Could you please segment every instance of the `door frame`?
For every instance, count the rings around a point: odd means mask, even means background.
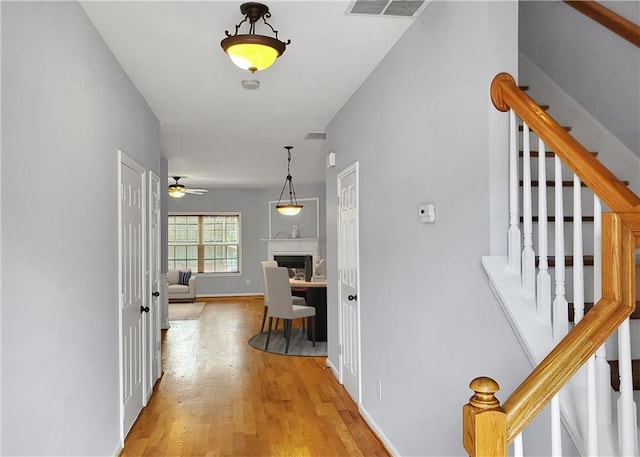
[[[362,366],[361,361],[362,346],[361,341],[361,316],[360,271],[360,256],[359,252],[360,244],[359,240],[360,214],[359,164],[359,160],[355,162],[338,172],[336,181],[337,185],[337,195],[340,196],[341,181],[346,176],[355,172],[355,182],[358,205],[358,210],[356,214],[356,220],[358,239],[356,249],[356,265],[357,271],[356,292],[358,299],[356,300],[357,312],[357,334],[358,348],[357,352],[358,374],[358,398],[353,400],[359,405],[361,404],[362,394],[362,375],[361,370]],[[342,302],[343,304],[341,281],[339,269],[340,263],[340,242],[341,224],[340,203],[338,202],[337,209],[337,222],[336,244],[338,272],[338,333],[339,355],[339,382],[343,385],[343,367],[344,347],[343,337]]]
[[[147,285],[146,274],[147,264],[146,251],[147,235],[145,230],[147,217],[146,212],[147,200],[146,171],[143,166],[131,158],[121,150],[118,150],[118,165],[117,176],[118,182],[116,195],[118,212],[117,223],[118,245],[118,298],[117,302],[118,310],[118,337],[119,359],[119,390],[120,432],[121,444],[124,448],[125,430],[124,432],[125,410],[125,406],[123,401],[124,393],[124,356],[123,352],[124,348],[122,336],[123,334],[123,316],[122,312],[123,296],[122,269],[123,246],[122,231],[122,209],[121,205],[122,191],[122,165],[124,164],[141,175],[141,204],[143,205],[141,210],[142,224],[141,242],[142,246],[141,261],[142,272],[141,276],[143,284],[141,286],[142,290],[146,291]],[[141,346],[143,367],[147,356]],[[143,292],[143,307],[148,303],[148,297]],[[143,328],[142,341],[146,336],[144,330],[145,328],[143,320],[142,330]],[[143,394],[142,403],[145,404],[144,397],[144,378],[143,380]]]
[[[148,249],[149,253],[147,271],[146,290],[150,311],[145,318],[144,325],[148,325],[147,340],[149,345],[145,354],[149,359],[145,361],[144,382],[144,403],[145,407],[152,394],[155,383],[161,374],[161,349],[160,345],[161,337],[160,323],[161,315],[161,296],[153,298],[153,272],[150,268],[154,267],[152,251],[156,251],[155,255],[158,278],[158,292],[163,293],[160,289],[162,285],[161,268],[161,232],[161,179],[152,171],[148,171],[147,220]],[[154,215],[154,209],[157,209],[157,238],[153,246],[152,228]],[[157,357],[158,366],[154,368],[154,357]],[[157,200],[153,200],[154,190],[157,195]],[[155,334],[156,340],[152,341]]]

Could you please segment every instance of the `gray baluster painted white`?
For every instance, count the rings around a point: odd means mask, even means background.
[[[543,140],[539,137],[538,149],[538,247],[537,245],[539,260],[538,271],[536,285],[536,291],[537,309],[538,317],[543,324],[551,324],[551,278],[548,269],[548,236],[547,197],[546,174],[546,147]]]
[[[629,319],[626,319],[624,323],[618,328],[618,358],[620,382],[620,394],[617,402],[620,455],[627,456],[637,455],[638,446],[637,443],[637,427],[636,406],[633,397],[632,372],[631,363],[631,344]]]
[[[606,343],[596,350],[595,359],[596,382],[597,390],[597,411],[599,424],[611,424],[612,420],[612,409],[610,375],[610,367],[607,361],[606,347]],[[598,197],[594,194],[593,211],[594,216],[593,229],[593,251],[594,257],[593,280],[593,298],[594,304],[598,302],[602,295],[602,208],[601,203]]]
[[[519,226],[519,195],[517,137],[516,116],[514,111],[510,109],[509,114],[509,213],[508,246],[508,255],[509,267],[513,273],[520,273],[521,239],[521,234]]]
[[[562,457],[562,430],[560,406],[559,394],[556,394],[551,401],[551,453],[552,457]]]
[[[554,190],[555,204],[555,247],[554,251],[555,261],[555,297],[553,301],[553,333],[554,341],[558,342],[568,333],[568,304],[565,295],[566,291],[565,286],[565,260],[564,237],[564,212],[563,208],[562,167],[561,161],[557,156],[554,158],[555,164],[555,174],[554,178],[555,184]]]
[[[580,180],[575,173],[573,176],[573,269],[573,298],[574,320],[576,325],[584,316],[584,272],[583,249],[582,224],[582,211],[581,184]]]
[[[532,206],[531,181],[530,142],[530,130],[527,124],[523,123],[523,191],[523,241],[524,245],[522,253],[522,284],[525,297],[532,298],[535,296],[535,254],[533,250]]]

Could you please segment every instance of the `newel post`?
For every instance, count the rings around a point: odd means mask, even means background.
[[[506,456],[507,449],[506,436],[506,414],[495,395],[500,386],[492,379],[487,377],[478,377],[471,381],[469,387],[475,392],[467,404],[463,406],[463,445],[470,457],[495,457]]]

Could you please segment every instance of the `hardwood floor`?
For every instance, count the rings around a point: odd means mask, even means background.
[[[172,321],[170,330],[163,331],[163,376],[156,385],[151,401],[142,412],[125,441],[124,456],[388,456],[387,452],[359,415],[356,406],[328,369],[324,369],[325,358],[291,357],[266,353],[252,348],[247,343],[248,339],[259,331],[263,307],[262,297],[210,298],[199,320]]]

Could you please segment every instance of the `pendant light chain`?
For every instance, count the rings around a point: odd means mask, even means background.
[[[290,169],[291,165],[291,152],[292,146],[285,146],[285,150],[286,148],[288,152],[287,162],[288,160],[287,171],[287,175],[276,206],[279,212],[286,215],[294,215],[298,213],[302,207],[302,205],[298,205]],[[289,188],[289,204],[281,204],[283,194],[288,184]]]

